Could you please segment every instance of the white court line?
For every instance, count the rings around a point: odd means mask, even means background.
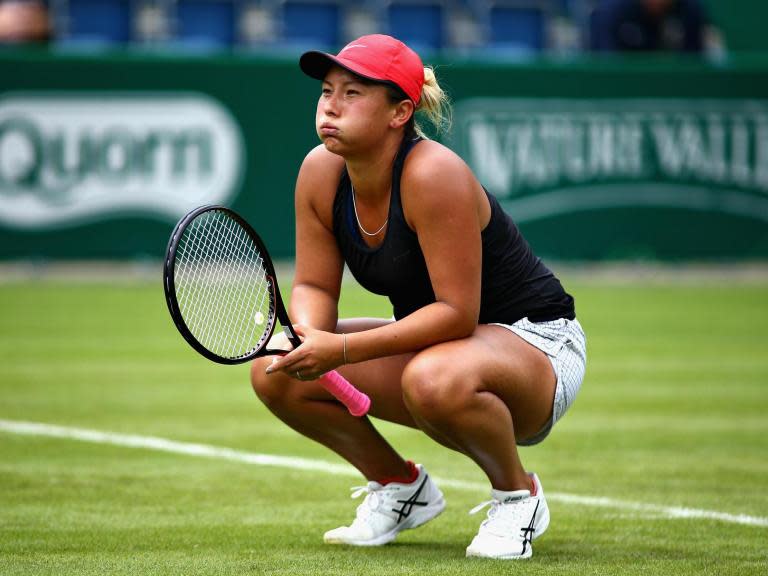
[[[336,475],[359,477],[359,473],[351,466],[304,458],[260,454],[203,444],[190,443],[149,436],[130,435],[40,423],[0,419],[0,431],[14,434],[60,438],[100,444],[105,444],[240,462],[255,465],[321,472]],[[608,498],[553,492],[547,492],[547,498],[552,501],[585,506],[623,510],[655,515],[671,519],[694,519],[711,520],[751,526],[768,527],[768,517],[741,515],[701,509],[667,506]],[[488,484],[434,477],[441,486],[485,494],[488,490]]]

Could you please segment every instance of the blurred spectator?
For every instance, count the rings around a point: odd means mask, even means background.
[[[595,51],[646,51],[701,52],[704,48],[707,20],[704,10],[699,0],[603,0],[595,9],[592,15],[590,25],[590,48]]]
[[[50,37],[50,23],[46,3],[39,0],[0,0],[0,43],[10,44],[21,43],[43,43],[48,41]]]

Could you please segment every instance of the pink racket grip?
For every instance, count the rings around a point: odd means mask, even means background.
[[[320,383],[336,398],[345,405],[352,416],[363,416],[368,412],[371,402],[370,398],[365,394],[357,389],[339,373],[334,370],[323,375],[320,379]]]

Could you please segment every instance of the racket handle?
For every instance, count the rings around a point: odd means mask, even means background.
[[[350,413],[354,416],[363,416],[368,412],[371,402],[370,398],[365,394],[356,388],[340,374],[335,370],[322,375],[319,380],[322,386],[347,407]]]

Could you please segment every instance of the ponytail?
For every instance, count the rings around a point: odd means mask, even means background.
[[[452,120],[450,103],[447,95],[438,84],[434,71],[431,67],[424,67],[424,82],[419,103],[416,107],[416,112],[427,119],[434,127],[438,134],[445,133],[450,129]],[[415,120],[413,128],[415,134],[422,137],[426,137],[419,123]]]
[[[425,117],[433,125],[436,134],[444,134],[450,129],[452,122],[450,102],[448,96],[438,84],[434,71],[431,67],[424,67],[424,81],[419,102],[413,114],[405,126],[405,136],[411,138],[418,136],[424,138],[428,138],[415,118],[417,114],[421,117]],[[389,100],[393,105],[409,98],[402,89],[393,83],[386,83]],[[375,85],[377,82],[362,78],[358,81]]]

